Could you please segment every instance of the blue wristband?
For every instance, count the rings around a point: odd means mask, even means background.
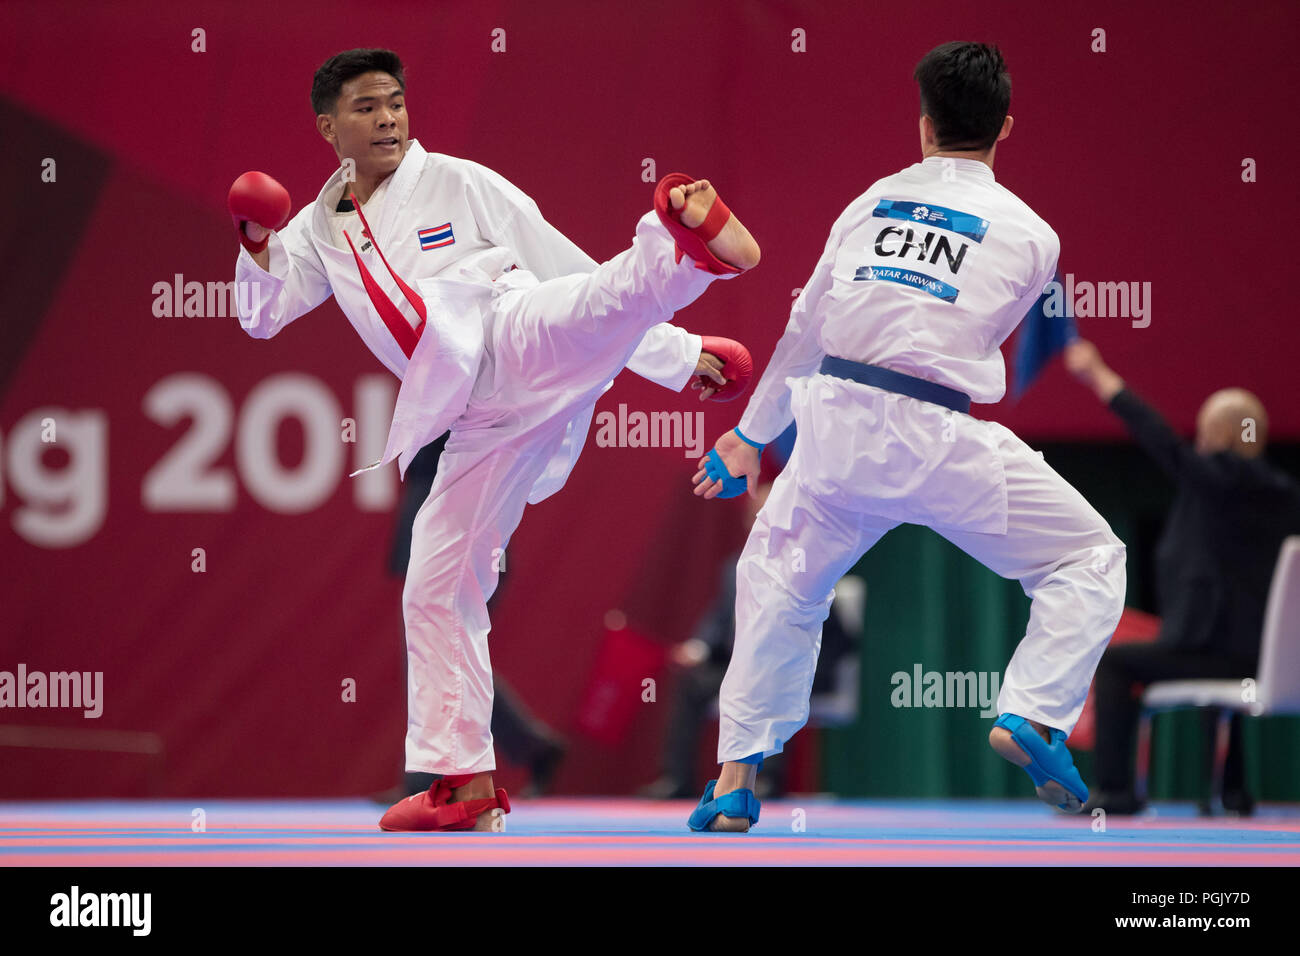
[[[743,434],[737,425],[734,429],[735,434],[748,444],[761,452],[765,446],[764,444],[755,442]]]

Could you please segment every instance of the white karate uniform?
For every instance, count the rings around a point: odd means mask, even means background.
[[[818,372],[826,355],[892,369],[965,392],[977,403],[997,402],[1006,390],[1001,346],[1053,278],[1059,253],[1058,237],[1027,205],[995,181],[991,167],[976,160],[930,157],[874,184],[836,220],[817,268],[793,306],[789,322],[738,426],[751,440],[768,443],[795,421],[796,447],[756,520],[738,565],[735,649],[721,690],[718,762],[776,753],[807,720],[811,683],[835,583],[889,530],[904,522],[929,526],[1003,577],[1018,579],[1032,602],[1029,626],[1004,674],[997,708],[1070,732],[1080,714],[1093,673],[1123,609],[1126,549],[1098,513],[1036,453],[1006,428],[938,405]],[[920,591],[877,599],[919,600]]]
[[[419,449],[450,428],[433,487],[415,519],[403,604],[408,648],[407,770],[440,773],[479,772],[495,768],[491,739],[492,681],[487,644],[487,601],[495,589],[501,557],[526,505],[546,498],[564,484],[584,444],[595,402],[624,367],[678,392],[695,371],[702,340],[664,322],[719,278],[696,268],[688,257],[676,264],[673,240],[652,211],[639,221],[632,247],[599,266],[543,219],[532,201],[498,174],[468,161],[426,152],[412,139],[401,164],[362,209],[391,268],[425,301],[428,322],[409,361],[380,317],[363,286],[351,249],[332,240],[345,227],[374,278],[413,325],[419,321],[351,214],[336,222],[333,214],[344,187],[340,171],[270,242],[269,274],[241,249],[235,277],[256,287],[245,299],[257,306],[239,320],[251,336],[267,338],[332,294],[378,360],[402,380],[383,462],[398,459],[402,473]]]

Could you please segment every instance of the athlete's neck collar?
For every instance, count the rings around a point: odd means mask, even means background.
[[[414,190],[428,155],[416,139],[411,139],[399,166],[385,181],[388,190],[383,206],[378,215],[371,220],[371,226],[379,236],[381,244],[387,241],[389,228],[396,218],[396,213],[389,215],[388,210],[396,210],[404,204]],[[343,181],[343,170],[340,166],[324,185],[318,195],[314,224],[316,231],[322,236],[329,236],[327,211],[335,209],[340,199],[348,194],[349,184]]]
[[[931,155],[923,158],[921,165],[927,168],[954,168],[991,180],[995,180],[993,169],[983,161],[960,157]]]

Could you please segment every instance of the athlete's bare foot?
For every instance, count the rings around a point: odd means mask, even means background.
[[[760,259],[760,247],[733,212],[718,234],[706,244],[712,254],[724,262],[743,270],[749,270],[756,266]],[[674,210],[680,210],[680,222],[688,228],[694,228],[703,223],[718,194],[707,180],[699,180],[694,182],[672,188],[669,192],[669,200]]]
[[[1030,760],[1013,740],[1013,735],[1003,727],[994,727],[990,734],[990,745],[1001,754],[1006,755],[1004,751],[1009,752],[1013,751],[1023,757],[1023,762],[1016,760],[1011,760],[1023,767]],[[1026,721],[1034,728],[1049,746],[1051,745],[1050,729],[1041,723],[1031,720]],[[1011,750],[1006,749],[1008,744]]]
[[[1004,727],[995,727],[990,731],[989,744],[1000,756],[1018,766],[1023,767],[1030,763],[1031,759],[1014,739],[1013,735]],[[1049,746],[1051,742],[1050,730],[1042,724],[1029,719],[1028,723],[1035,729]]]
[[[736,790],[743,789],[753,790],[756,781],[757,765],[735,762],[727,762],[723,764],[714,791],[714,799]],[[731,817],[719,814],[710,825],[709,829],[718,832],[747,832],[750,828],[750,820],[746,817]]]

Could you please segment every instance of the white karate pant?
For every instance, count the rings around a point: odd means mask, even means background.
[[[1122,612],[1126,585],[1124,546],[1085,499],[1010,430],[942,407],[858,383],[819,374],[788,380],[798,433],[795,449],[757,518],[738,563],[735,648],[720,692],[719,764],[756,754],[773,755],[807,722],[813,676],[835,583],[888,531],[903,522],[925,524],[1004,578],[1018,579],[1032,601],[1029,625],[1005,672],[997,704],[999,712],[1011,712],[1069,733],[1079,718],[1094,671]],[[920,587],[913,593],[878,595],[871,600],[921,601]]]
[[[687,256],[675,264],[675,244],[653,211],[639,221],[632,247],[587,274],[570,275],[538,284],[533,276],[512,271],[495,284],[492,311],[485,334],[485,355],[467,409],[452,427],[430,493],[414,520],[411,556],[403,597],[408,655],[408,720],[406,770],[441,774],[481,772],[496,769],[490,729],[493,699],[487,602],[494,592],[508,542],[522,515],[530,490],[564,440],[568,422],[597,401],[607,383],[623,369],[646,331],[696,299],[717,276],[699,270]]]

